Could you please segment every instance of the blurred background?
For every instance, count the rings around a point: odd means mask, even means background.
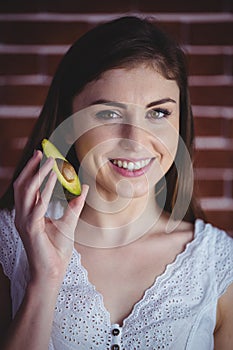
[[[206,0],[202,1],[172,0],[111,0],[95,1],[87,0],[15,1],[0,1],[0,196],[5,191],[16,164],[19,159],[28,136],[38,116],[46,96],[51,79],[62,56],[73,42],[85,32],[97,24],[127,14],[137,14],[155,17],[161,24],[182,46],[188,57],[191,98],[195,120],[196,141],[195,164],[195,186],[208,221],[226,230],[233,236],[233,74],[233,27],[232,0]]]

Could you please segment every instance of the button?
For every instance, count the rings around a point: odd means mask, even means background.
[[[116,344],[115,344],[111,346],[111,350],[120,350],[120,346]]]
[[[114,336],[118,336],[120,332],[120,330],[116,328],[115,327],[112,331],[112,333]]]

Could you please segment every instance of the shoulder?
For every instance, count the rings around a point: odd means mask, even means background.
[[[232,327],[233,321],[233,247],[233,238],[226,232],[208,223],[204,223],[202,220],[197,220],[196,225],[199,232],[199,236],[202,236],[201,241],[205,241],[206,250],[210,252],[210,259],[209,263],[213,272],[212,278],[212,282],[215,286],[213,293],[216,293],[217,309],[217,313],[216,326],[214,335],[215,341],[215,350],[222,349],[228,350],[232,349],[233,337]]]
[[[215,254],[216,254],[216,259],[219,260],[223,259],[233,252],[233,237],[232,237],[225,231],[216,227],[209,223],[204,222],[203,220],[197,219],[195,223],[195,235],[197,236],[201,236],[201,240],[206,239],[207,241],[213,249]]]
[[[220,275],[225,271],[232,271],[233,255],[233,238],[225,231],[216,227],[209,223],[205,223],[201,220],[197,220],[196,225],[196,229],[206,240],[212,251],[215,265],[214,265],[216,272]]]
[[[196,241],[195,246],[197,250],[199,264],[201,264],[203,270],[208,274],[209,282],[212,287],[212,295],[215,295],[215,298],[220,298],[222,294],[226,291],[227,287],[233,282],[233,238],[226,232],[212,225],[201,220],[197,220],[195,224],[195,233],[194,240]]]

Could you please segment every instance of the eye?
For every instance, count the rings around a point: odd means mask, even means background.
[[[147,112],[146,117],[146,118],[150,119],[154,119],[155,120],[163,118],[168,116],[172,113],[166,109],[158,108],[156,109],[152,109]]]
[[[109,120],[117,119],[122,118],[121,114],[118,112],[111,110],[103,110],[98,112],[97,111],[96,116],[98,119]]]

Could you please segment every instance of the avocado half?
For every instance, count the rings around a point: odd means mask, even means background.
[[[41,145],[42,143],[42,148],[44,153],[47,158],[51,157],[55,159],[53,170],[56,172],[58,180],[60,183],[68,193],[69,194],[65,193],[66,194],[68,199],[70,199],[74,196],[79,196],[81,193],[81,186],[80,181],[76,172],[74,168],[73,167],[52,143],[47,139],[43,139]]]

